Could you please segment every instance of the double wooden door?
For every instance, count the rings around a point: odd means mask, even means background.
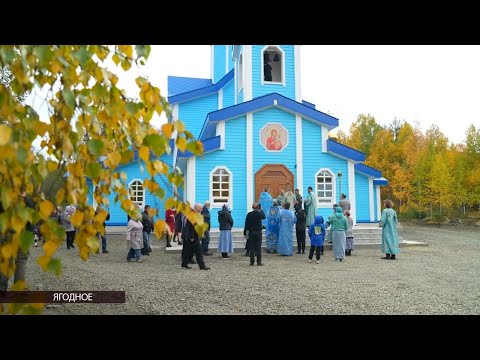
[[[290,189],[293,193],[294,178],[293,174],[285,165],[281,164],[265,164],[255,175],[255,201],[258,201],[260,195],[264,188],[268,188],[268,191],[273,198],[276,198],[280,193],[280,189],[285,188],[288,184],[290,187]]]

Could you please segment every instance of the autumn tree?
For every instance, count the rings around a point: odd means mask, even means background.
[[[470,206],[477,206],[480,211],[480,128],[477,129],[472,123],[466,131],[466,145],[464,153],[465,153],[465,180],[464,185],[466,189],[467,195],[466,203]]]
[[[436,153],[433,157],[431,172],[427,185],[429,192],[429,199],[433,204],[437,205],[441,216],[444,209],[448,209],[453,205],[454,201],[453,187],[455,179],[445,159],[444,153]]]
[[[364,152],[367,157],[369,156],[371,152],[370,150],[377,133],[383,128],[378,124],[373,116],[369,114],[365,115],[361,113],[357,118],[356,122],[351,125],[350,130],[350,134],[348,142],[346,145],[350,146],[360,151]]]
[[[181,186],[184,177],[159,159],[161,155],[172,151],[168,142],[173,137],[179,150],[201,155],[203,148],[201,142],[195,140],[180,120],[164,124],[159,131],[150,124],[154,114],[170,113],[168,104],[158,88],[144,77],[138,76],[135,81],[138,88],[138,99],[128,98],[124,89],[118,87],[119,76],[133,67],[141,67],[149,56],[151,46],[137,45],[104,46],[100,45],[81,45],[17,46],[0,46],[0,69],[7,69],[7,81],[0,84],[0,199],[3,211],[0,215],[0,271],[8,277],[13,273],[18,249],[28,250],[33,241],[33,234],[25,230],[28,222],[35,224],[42,220],[41,231],[47,240],[43,247],[44,253],[37,260],[43,271],[61,272],[61,263],[54,256],[63,239],[63,230],[50,216],[56,205],[64,202],[76,205],[77,210],[71,220],[77,229],[76,240],[81,258],[85,260],[99,248],[96,232],[102,232],[106,212],[96,214],[88,199],[87,177],[96,187],[94,198],[96,203],[108,205],[108,197],[112,192],[126,213],[134,215],[135,207],[128,195],[125,174],[116,170],[120,165],[132,161],[137,150],[146,172],[143,186],[160,199],[164,198],[165,192],[159,179],[164,179],[176,186]],[[44,118],[33,108],[22,101],[22,95],[36,89],[45,92],[49,108],[48,118]],[[169,197],[165,204],[166,209],[173,205],[193,222],[198,232],[203,233],[206,226],[201,215],[190,211],[190,205]],[[52,172],[57,180],[60,174],[62,181],[55,181],[55,195],[47,195],[44,184]],[[23,189],[35,201],[35,209],[27,208],[18,196]],[[162,234],[166,223],[159,219],[154,225],[157,236]],[[42,153],[32,153],[32,143],[39,138]],[[23,308],[26,313],[42,311],[38,304]],[[9,310],[16,313],[22,310],[22,304],[17,304]],[[21,290],[25,288],[25,283],[14,283],[14,289]]]

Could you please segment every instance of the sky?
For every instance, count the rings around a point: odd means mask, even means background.
[[[301,73],[302,99],[315,104],[317,110],[327,113],[339,119],[339,129],[347,132],[360,114],[369,114],[375,117],[377,123],[387,125],[395,119],[406,121],[413,125],[417,121],[424,132],[434,123],[452,143],[464,142],[467,128],[472,124],[480,129],[480,46],[440,45],[302,45],[301,50]],[[138,88],[133,80],[140,74],[146,76],[154,85],[159,87],[163,96],[168,96],[167,79],[168,75],[203,78],[210,78],[210,63],[211,51],[209,45],[153,45],[150,56],[145,66],[125,73],[120,69],[114,71],[120,76],[118,87],[126,89],[128,95],[138,97]],[[159,127],[166,118],[156,116],[151,123]],[[42,96],[36,101],[44,101]]]
[[[480,46],[440,45],[302,45],[301,50],[301,73],[302,99],[315,104],[317,110],[327,113],[339,119],[339,128],[347,132],[350,126],[360,114],[369,114],[375,117],[378,124],[387,125],[395,118],[406,121],[413,125],[416,120],[424,132],[435,123],[451,142],[460,143],[465,140],[465,131],[472,124],[480,128]],[[209,45],[154,45],[147,63],[140,72],[148,76],[149,80],[161,89],[163,95],[168,96],[167,79],[168,75],[204,78],[210,78],[210,61],[211,53]],[[125,78],[125,81],[132,82],[133,74],[131,79]],[[157,118],[159,124],[162,120]]]

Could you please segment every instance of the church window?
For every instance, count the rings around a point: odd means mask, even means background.
[[[145,192],[143,186],[143,184],[141,180],[133,180],[129,185],[128,189],[129,195],[130,200],[134,203],[139,205],[140,208],[143,209],[145,204]]]
[[[210,181],[211,185],[211,201],[212,207],[220,207],[224,204],[229,204],[230,209],[232,206],[231,202],[232,188],[232,175],[230,171],[225,167],[216,167],[211,173],[211,177]]]
[[[316,193],[319,204],[333,204],[333,200],[335,188],[334,176],[333,176],[331,171],[322,169],[316,174]]]

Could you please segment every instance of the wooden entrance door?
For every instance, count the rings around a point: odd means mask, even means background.
[[[294,177],[292,173],[285,165],[281,164],[267,164],[260,168],[259,170],[255,175],[256,192],[255,193],[255,201],[258,201],[260,194],[266,186],[269,190],[270,195],[275,199],[279,194],[281,188],[288,184],[289,184],[291,188],[290,190],[293,192],[294,181]]]

